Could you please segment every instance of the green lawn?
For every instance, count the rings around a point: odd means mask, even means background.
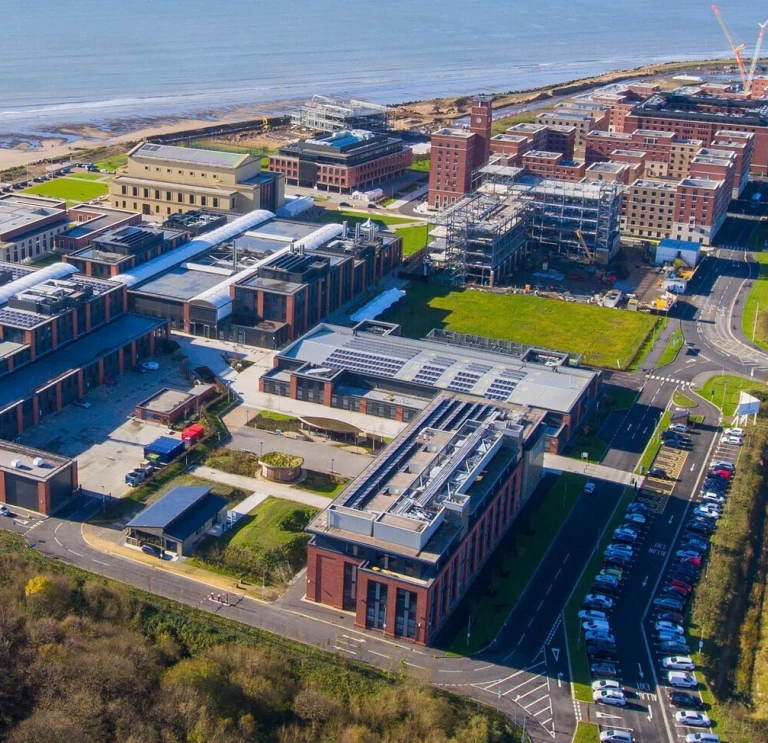
[[[647,355],[653,347],[657,339],[666,326],[668,318],[666,316],[656,318],[657,322],[654,330],[647,335],[631,363],[629,364],[627,371],[633,374],[639,370]]]
[[[21,192],[55,198],[63,199],[72,204],[84,202],[105,195],[108,191],[108,184],[100,182],[94,182],[64,177],[37,184]]]
[[[414,283],[408,286],[406,296],[384,313],[382,320],[401,324],[405,335],[421,338],[434,328],[481,335],[559,350],[584,354],[584,363],[613,368],[626,368],[630,363],[657,321],[653,316],[523,295],[502,295],[472,290],[454,290],[439,284]]]
[[[661,432],[667,429],[671,421],[671,411],[665,411],[662,416],[660,421],[653,433],[649,441],[637,467],[636,472],[643,474],[651,467],[656,456],[661,446]]]
[[[605,392],[603,399],[600,404],[600,410],[604,413],[627,410],[631,408],[635,401],[638,395],[638,391],[627,388],[616,386],[608,386],[604,386]]]
[[[702,397],[711,402],[723,412],[724,417],[731,417],[735,414],[740,392],[743,391],[749,394],[759,393],[758,397],[768,393],[768,387],[756,380],[729,375],[718,375],[708,379],[700,393]]]
[[[94,162],[95,167],[106,170],[113,171],[127,164],[127,154],[122,154],[120,155],[116,155],[98,160]]]
[[[672,396],[672,400],[674,405],[680,408],[692,408],[696,407],[698,403],[692,398],[684,394],[678,390],[675,390]]]
[[[457,618],[452,624],[452,632],[447,630],[444,646],[454,653],[463,655],[475,653],[490,643],[499,631],[528,584],[581,493],[588,478],[578,475],[566,473],[557,478],[543,498],[530,504],[536,509],[529,513],[526,507],[515,522],[503,542],[497,549],[458,608]],[[468,615],[472,618],[472,627],[468,644],[466,633]]]
[[[31,267],[40,268],[62,261],[62,255],[54,253],[43,257],[38,260],[31,263]]]
[[[565,609],[564,616],[569,655],[571,663],[573,692],[576,699],[586,702],[592,702],[591,685],[589,663],[581,636],[581,630],[578,615],[584,597],[587,593],[602,562],[604,550],[611,540],[615,529],[623,520],[627,506],[635,497],[634,488],[626,488],[618,505],[607,525],[598,544],[591,557]]]
[[[573,447],[573,452],[569,455],[575,458],[581,459],[584,452],[587,452],[589,461],[598,462],[603,458],[608,448],[608,444],[596,435],[580,435],[577,439]]]
[[[102,181],[110,177],[104,174],[81,171],[74,171],[65,177],[69,179],[91,181]]]
[[[571,743],[600,743],[600,731],[598,725],[581,721],[578,721],[576,731]]]
[[[742,315],[742,331],[748,339],[753,339],[754,343],[765,350],[768,350],[768,253],[756,252],[755,258],[759,264],[759,277],[754,283],[746,300]],[[760,313],[756,324],[755,319],[756,313]]]
[[[305,470],[305,477],[303,481],[293,486],[293,487],[315,493],[330,498],[335,498],[346,485],[349,481],[348,478],[332,474],[310,470]]]
[[[420,172],[428,173],[430,168],[430,158],[415,160],[412,164],[408,169],[413,171]]]
[[[396,232],[403,237],[403,255],[406,257],[418,251],[426,245],[429,225],[421,225],[419,226],[414,226],[397,229]]]
[[[242,519],[243,525],[235,528],[228,542],[228,546],[251,550],[268,550],[290,543],[294,538],[297,531],[295,527],[297,519],[305,523],[317,513],[317,509],[285,500],[269,497]]]
[[[319,217],[318,221],[322,223],[339,223],[346,220],[350,226],[365,222],[370,218],[372,222],[382,228],[388,225],[392,225],[412,223],[416,220],[409,218],[397,217],[385,214],[381,214],[377,209],[367,210],[363,203],[360,212],[367,211],[363,213],[344,210],[327,210]]]
[[[679,352],[683,346],[684,339],[682,331],[679,327],[674,332],[667,344],[658,361],[655,368],[658,369],[672,362],[676,359]]]

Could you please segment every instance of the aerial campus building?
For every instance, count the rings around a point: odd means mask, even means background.
[[[0,197],[0,261],[19,263],[38,259],[53,252],[56,237],[68,229],[70,222],[65,201],[25,194],[5,194]]]
[[[546,425],[544,412],[533,408],[458,394],[439,394],[332,503],[309,523],[306,599],[354,613],[356,625],[421,645],[431,645],[535,488],[541,476]]]
[[[399,326],[383,322],[363,321],[351,328],[322,323],[279,352],[274,360],[274,366],[259,379],[260,392],[401,422],[411,422],[441,391],[458,392],[474,397],[476,402],[501,401],[543,410],[547,425],[545,437],[547,450],[555,453],[566,444],[589,415],[599,392],[601,374],[581,367],[569,354],[435,329],[423,340],[401,337]]]
[[[352,99],[347,100],[333,99],[316,94],[312,99],[303,103],[298,110],[291,113],[291,121],[293,126],[317,132],[325,132],[330,133],[353,129],[365,129],[375,131],[384,131],[388,129],[389,109],[383,105]]]
[[[261,160],[247,153],[235,153],[148,143],[140,143],[129,153],[126,166],[112,181],[109,192],[111,205],[115,208],[127,209],[165,218],[171,214],[206,209],[244,213],[260,208],[274,211],[284,203],[284,180],[282,175],[261,171]]]
[[[357,129],[353,130],[341,130],[327,136],[308,139],[285,145],[276,154],[269,157],[269,170],[282,174],[287,184],[343,193],[369,189],[384,181],[402,174],[412,164],[412,150],[398,138],[368,130]]]

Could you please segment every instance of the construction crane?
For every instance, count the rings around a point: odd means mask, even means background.
[[[768,24],[768,20],[762,24],[758,24],[760,29],[757,39],[750,67],[747,78],[747,86],[744,91],[747,96],[751,95],[753,80],[763,40],[765,29]]]
[[[732,36],[719,10],[716,5],[711,5],[712,9],[718,21],[735,56],[739,70],[743,88],[746,93],[747,89],[747,70],[741,55],[741,53],[745,48],[744,44],[737,45],[734,41]]]
[[[585,257],[586,257],[586,262],[590,265],[594,264],[595,260],[594,253],[588,246],[581,231],[577,229],[575,233],[578,239]]]

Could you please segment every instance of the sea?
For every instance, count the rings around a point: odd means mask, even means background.
[[[201,114],[234,106],[309,97],[314,94],[355,97],[388,104],[441,96],[520,90],[652,62],[729,56],[729,47],[707,0],[67,0],[0,0],[0,133],[59,132],[62,125],[92,123],[107,129],[117,120]],[[752,48],[767,9],[751,0],[718,0],[734,37]]]

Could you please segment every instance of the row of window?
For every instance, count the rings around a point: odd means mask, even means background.
[[[206,178],[208,173],[202,172],[198,173],[194,171],[188,171],[188,175],[194,177],[198,176],[202,178]],[[211,176],[212,180],[218,180],[218,175],[214,173]],[[178,175],[184,175],[184,171],[180,169],[176,171]],[[174,171],[170,168],[166,168],[165,172],[170,174]],[[154,170],[159,173],[162,169],[159,167],[155,167]],[[145,171],[149,171],[150,167],[148,166],[144,166]]]
[[[219,198],[202,195],[198,197],[194,194],[189,194],[186,203],[193,205],[208,206],[209,198],[213,208],[219,208]],[[142,188],[142,198],[147,199],[152,198],[149,191],[153,191],[155,201],[162,198],[160,190],[154,189]],[[164,197],[166,201],[173,201],[173,192],[169,191],[164,191]],[[179,203],[184,203],[184,194],[181,192],[176,192],[176,201]],[[135,186],[131,188],[131,195],[135,197],[139,197],[139,189]],[[121,195],[128,195],[128,187],[125,185],[121,185]]]

